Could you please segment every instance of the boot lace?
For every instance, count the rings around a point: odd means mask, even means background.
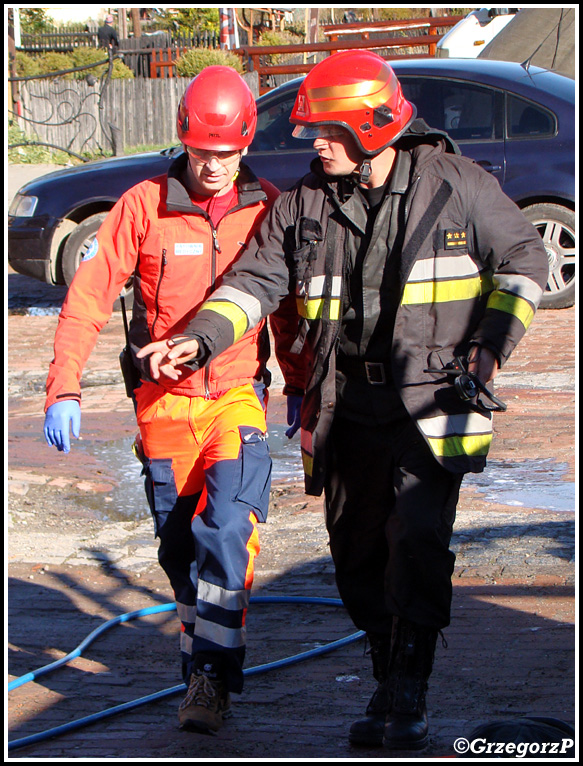
[[[206,675],[197,676],[193,675],[191,679],[187,693],[180,706],[181,710],[191,705],[195,705],[207,708],[218,707],[219,703],[219,691],[216,684]]]

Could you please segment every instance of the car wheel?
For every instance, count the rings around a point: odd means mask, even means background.
[[[77,225],[68,237],[63,250],[62,261],[62,272],[66,285],[70,285],[83,257],[87,252],[101,224],[106,217],[108,213],[102,212],[89,217]],[[133,277],[131,277],[122,290],[127,308],[131,307],[133,300]],[[115,302],[114,308],[119,308],[119,301]]]
[[[534,225],[542,239],[546,250],[549,262],[549,279],[540,304],[540,308],[565,308],[573,306],[575,302],[575,213],[571,210],[556,204],[544,203],[539,203],[524,208],[522,212],[530,222]]]

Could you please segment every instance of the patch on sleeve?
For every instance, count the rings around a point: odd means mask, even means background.
[[[445,237],[444,245],[446,250],[457,248],[467,248],[467,237],[466,230],[460,229],[446,229],[444,233]]]
[[[82,258],[82,263],[90,260],[96,256],[99,249],[99,245],[96,236],[92,241],[90,245],[85,253]]]

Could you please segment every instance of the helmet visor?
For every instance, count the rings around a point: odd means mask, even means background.
[[[299,139],[314,140],[320,138],[325,140],[345,137],[347,134],[347,130],[338,125],[332,124],[319,124],[317,125],[296,125],[292,132],[292,136]]]

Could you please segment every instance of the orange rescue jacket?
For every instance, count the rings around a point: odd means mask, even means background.
[[[141,182],[123,194],[106,218],[78,268],[60,312],[54,347],[54,358],[49,369],[45,410],[57,401],[81,398],[80,381],[83,368],[97,340],[98,334],[110,318],[114,302],[130,276],[134,273],[134,302],[130,333],[134,351],[152,341],[169,338],[183,330],[203,302],[220,284],[222,275],[237,259],[279,193],[275,186],[263,179],[258,180],[244,163],[236,179],[237,200],[215,227],[205,211],[194,205],[180,179],[186,164],[186,155],[181,155],[171,166],[167,175]],[[264,321],[204,368],[194,371],[175,382],[163,376],[159,382],[165,389],[189,396],[214,396],[229,388],[260,378],[267,354],[264,348],[266,328]]]

